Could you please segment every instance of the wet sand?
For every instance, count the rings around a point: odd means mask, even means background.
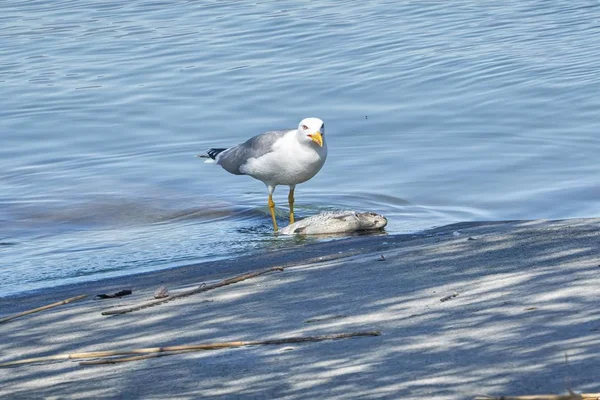
[[[190,398],[209,397],[258,399],[373,398],[412,398],[461,399],[484,395],[562,394],[570,387],[577,392],[600,392],[597,361],[600,343],[600,218],[557,221],[523,221],[455,224],[415,235],[365,236],[309,245],[292,251],[277,250],[258,255],[76,285],[0,299],[0,317],[82,294],[90,294],[86,299],[0,324],[0,362],[53,354],[243,340],[253,340],[377,330],[382,336],[307,343],[247,347],[180,354],[113,365],[80,366],[77,359],[0,369],[0,397],[13,399],[50,398]],[[285,266],[284,270],[128,314],[104,317],[101,312],[148,301],[161,284],[173,293],[230,276],[272,266]],[[95,294],[112,292],[132,287],[134,294],[120,299],[92,300]]]

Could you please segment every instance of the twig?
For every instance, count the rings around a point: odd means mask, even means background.
[[[332,315],[334,316],[317,317],[305,320],[304,323],[313,323],[326,321],[336,319],[342,318],[346,318],[348,316],[346,315]]]
[[[183,351],[171,352],[167,352],[147,354],[138,356],[122,357],[117,357],[113,358],[103,359],[88,361],[82,361],[78,363],[81,365],[95,365],[114,364],[147,359],[179,354],[184,353],[196,351],[197,350],[181,350]]]
[[[291,343],[314,342],[329,340],[342,339],[361,336],[378,336],[382,333],[378,331],[364,331],[362,332],[355,332],[334,334],[318,336],[293,337],[256,341],[239,341],[196,344],[182,345],[159,347],[111,351],[102,351],[75,353],[54,355],[24,359],[1,363],[0,367],[6,367],[31,363],[51,361],[75,359],[98,358],[140,354],[169,353],[185,351],[192,351],[215,350],[220,349],[246,346],[267,345],[275,345]]]
[[[19,317],[42,311],[73,302],[87,297],[87,295],[80,295],[75,297],[70,298],[57,302],[40,307],[26,311],[20,313],[5,317],[0,319],[0,323],[4,323]]]
[[[235,283],[262,275],[274,271],[283,271],[283,267],[273,267],[270,268],[244,274],[225,279],[213,284],[208,285],[204,284],[196,288],[171,295],[167,298],[155,300],[127,308],[106,311],[102,312],[102,315],[119,315],[139,310],[168,302],[176,299],[185,297],[210,290]]]
[[[475,400],[596,400],[600,399],[600,393],[585,393],[579,394],[571,392],[570,394],[564,395],[535,395],[513,396],[505,396],[497,397],[481,396],[475,397]]]
[[[451,295],[449,295],[442,298],[440,298],[440,302],[444,302],[456,297],[459,295],[457,292],[455,292]]]
[[[370,331],[366,332],[361,332],[345,333],[319,336],[305,337],[293,337],[281,339],[276,339],[260,341],[251,341],[227,342],[208,344],[191,345],[173,346],[161,348],[158,352],[152,352],[153,348],[147,349],[139,349],[134,351],[148,350],[150,354],[138,356],[89,361],[80,362],[80,365],[89,365],[112,364],[122,362],[134,361],[157,357],[197,351],[216,350],[226,348],[262,345],[272,345],[307,342],[314,342],[328,340],[334,340],[362,336],[380,336],[380,331]]]

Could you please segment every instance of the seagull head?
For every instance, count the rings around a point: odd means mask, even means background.
[[[311,143],[312,142],[316,143],[318,146],[323,147],[324,143],[324,134],[325,136],[324,124],[322,120],[318,118],[305,118],[299,123],[298,130],[299,139],[303,142]]]

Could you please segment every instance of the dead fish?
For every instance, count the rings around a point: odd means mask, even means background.
[[[365,212],[367,213],[352,211],[328,211],[304,219],[294,223],[280,230],[279,233],[286,235],[301,234],[309,235],[324,234],[346,233],[371,230],[378,230],[384,228],[387,224],[387,219],[383,216],[375,213]]]

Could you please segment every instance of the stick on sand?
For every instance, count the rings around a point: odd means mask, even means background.
[[[579,394],[572,392],[567,395],[535,395],[513,396],[506,396],[496,397],[480,396],[475,398],[474,400],[596,400],[600,399],[600,393],[585,393]]]
[[[362,332],[355,332],[334,334],[318,336],[291,337],[279,339],[274,339],[258,341],[241,341],[195,344],[160,347],[146,348],[115,351],[102,351],[62,354],[11,361],[0,364],[0,367],[6,367],[39,362],[63,360],[76,359],[97,358],[141,354],[165,353],[172,352],[192,351],[215,350],[220,349],[246,346],[267,345],[275,345],[292,343],[315,342],[329,340],[343,339],[361,336],[380,336],[380,331],[364,331]],[[136,357],[131,357],[133,361]]]
[[[62,305],[67,304],[84,298],[88,295],[80,295],[75,297],[70,298],[57,302],[40,307],[26,311],[16,314],[2,318],[0,318],[0,323],[8,322],[9,321],[23,316],[53,308]]]
[[[180,350],[182,351],[155,353],[136,356],[118,357],[104,358],[96,360],[88,361],[82,361],[78,363],[81,365],[97,365],[114,364],[142,360],[167,356],[172,355],[180,354],[190,352],[199,351],[197,350]]]
[[[168,302],[175,299],[185,297],[235,283],[262,275],[274,271],[283,271],[283,267],[274,267],[244,274],[225,279],[213,284],[207,285],[204,284],[194,289],[185,291],[172,295],[167,298],[152,301],[127,308],[107,311],[102,312],[102,315],[119,315],[143,309],[149,307]]]

